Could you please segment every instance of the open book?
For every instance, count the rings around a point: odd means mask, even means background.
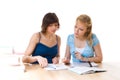
[[[69,70],[82,75],[83,74],[89,74],[99,72],[105,72],[107,70],[96,67],[91,67],[81,66],[77,66],[75,67],[67,69]]]
[[[71,64],[72,67],[79,66],[83,66],[90,67],[89,63],[88,62],[80,63],[74,63],[76,62],[72,63]],[[93,62],[91,62],[91,65],[94,67],[98,67],[98,64]]]
[[[62,64],[48,64],[48,66],[43,69],[50,70],[61,70],[68,69],[68,67],[66,65]]]

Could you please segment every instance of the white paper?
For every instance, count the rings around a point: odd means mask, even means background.
[[[48,64],[48,66],[43,69],[50,70],[61,70],[68,69],[68,66],[67,66],[63,64]]]
[[[83,66],[90,67],[89,63],[85,62],[83,63],[71,63],[71,66],[74,66],[72,67],[77,66]],[[94,67],[98,67],[98,64],[93,62],[91,62],[91,65]]]
[[[90,67],[80,66],[82,67],[78,66],[80,67],[77,66],[75,67],[67,69],[69,70],[82,75],[83,74],[89,74],[97,72],[105,72],[107,70],[103,69],[96,67]]]

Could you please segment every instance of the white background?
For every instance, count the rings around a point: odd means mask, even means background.
[[[93,33],[95,33],[99,39],[101,44],[104,60],[103,59],[104,62],[109,61],[120,61],[120,49],[119,44],[120,46],[120,40],[119,36],[120,32],[120,13],[119,4],[120,6],[119,0],[42,0],[0,0],[0,47],[14,47],[15,51],[19,53],[24,53],[28,45],[30,39],[33,33],[37,32],[41,30],[41,24],[43,16],[48,12],[55,12],[59,18],[60,22],[60,28],[57,32],[56,34],[60,35],[62,41],[61,44],[61,57],[63,57],[65,52],[66,43],[67,35],[73,33],[73,29],[75,22],[76,18],[81,14],[86,14],[90,16],[92,20],[93,26]]]

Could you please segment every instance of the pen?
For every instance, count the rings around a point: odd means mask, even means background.
[[[90,66],[91,68],[92,66],[92,65],[90,61],[88,61],[88,62]]]

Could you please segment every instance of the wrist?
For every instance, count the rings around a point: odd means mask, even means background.
[[[64,57],[64,63],[70,63],[70,58],[66,57]]]
[[[84,57],[83,56],[83,61],[89,61],[89,59]]]
[[[53,57],[56,58],[58,60],[61,58],[59,57],[55,56],[57,57]]]

